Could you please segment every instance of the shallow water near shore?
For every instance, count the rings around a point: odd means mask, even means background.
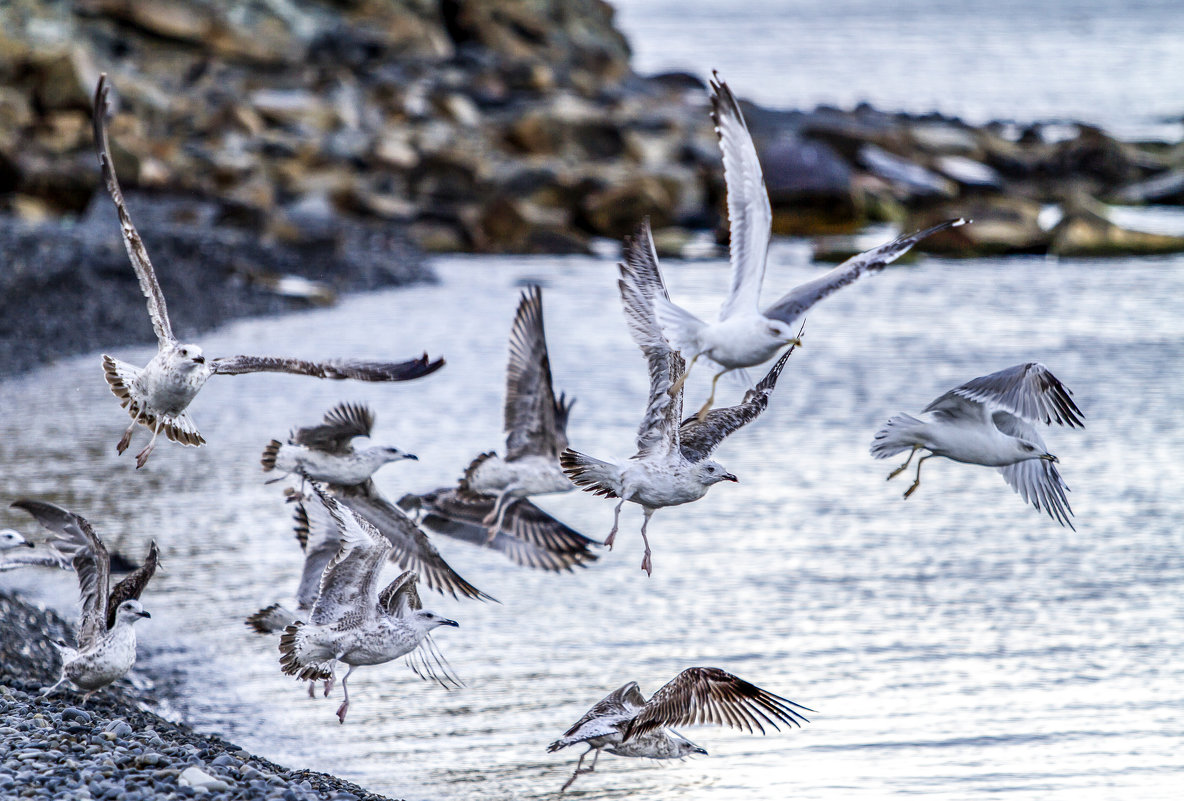
[[[692,505],[660,511],[653,520],[654,576],[641,573],[640,510],[626,509],[616,550],[575,574],[556,575],[520,569],[495,553],[436,538],[453,567],[501,604],[462,603],[425,592],[426,605],[461,622],[435,639],[467,686],[452,693],[421,681],[400,663],[361,669],[351,679],[352,710],[344,727],[332,715],[341,698],[308,700],[302,685],[279,674],[275,642],[248,632],[241,620],[263,605],[291,597],[301,564],[280,484],[265,485],[258,458],[265,443],[344,400],[370,402],[379,416],[374,438],[419,454],[420,461],[384,467],[376,481],[391,497],[452,482],[476,452],[505,446],[500,432],[506,337],[521,285],[541,280],[555,385],[578,398],[569,432],[573,446],[599,456],[630,454],[646,388],[645,364],[623,326],[612,258],[448,258],[436,262],[441,283],[348,298],[338,308],[237,323],[199,338],[208,354],[255,353],[410,357],[422,350],[447,357],[446,369],[419,382],[373,386],[278,376],[216,377],[191,409],[210,446],[193,450],[162,441],[144,471],[113,450],[127,420],[102,380],[97,353],[0,383],[0,498],[39,497],[84,513],[110,545],[138,558],[156,536],[166,565],[142,600],[154,615],[140,627],[142,666],[183,674],[181,707],[193,723],[282,764],[331,772],[393,797],[423,800],[552,796],[569,776],[580,748],[549,755],[545,747],[608,691],[635,679],[647,695],[688,665],[717,665],[816,710],[806,727],[761,738],[716,728],[684,731],[711,755],[670,765],[606,756],[569,796],[708,799],[880,797],[901,793],[953,799],[986,793],[1013,798],[1173,798],[1183,780],[1177,724],[1184,710],[1184,541],[1180,467],[1184,462],[1184,349],[1180,319],[1184,259],[921,261],[861,281],[823,302],[807,318],[805,347],[791,357],[767,414],[726,442],[717,458],[740,478]],[[1076,534],[1024,505],[994,470],[928,461],[920,491],[904,502],[905,478],[883,481],[897,461],[876,462],[866,452],[874,431],[894,411],[915,411],[960,382],[1032,358],[1043,362],[1074,391],[1088,428],[1044,432],[1072,491]],[[671,295],[704,316],[713,315],[729,280],[723,262],[669,263]],[[613,519],[611,502],[572,492],[539,503],[591,537],[604,538]],[[801,244],[776,242],[765,299],[818,273]],[[70,574],[5,575],[37,597],[71,603],[77,589]],[[704,399],[710,372],[698,369],[689,384],[689,405]],[[0,522],[31,532],[31,522],[5,509]],[[151,351],[132,348],[117,355],[142,364]]]

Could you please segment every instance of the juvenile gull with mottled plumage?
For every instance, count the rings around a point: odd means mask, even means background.
[[[636,235],[626,240],[625,262],[620,265],[619,287],[630,334],[646,356],[651,379],[646,413],[637,433],[637,453],[627,460],[601,461],[568,448],[559,461],[573,483],[597,495],[620,499],[615,510],[613,526],[605,543],[611,548],[618,530],[620,510],[626,500],[643,506],[644,521],[640,530],[646,547],[641,569],[652,573],[651,553],[646,532],[650,517],[656,509],[691,502],[702,498],[713,484],[738,479],[709,457],[724,438],[758,417],[766,409],[779,375],[793,349],[787,350],[754,389],[748,391],[740,405],[710,411],[702,420],[695,416],[680,422],[682,407],[682,388],[671,391],[684,366],[683,358],[673,350],[659,328],[654,311],[654,298],[666,296],[648,221],[640,226]]]
[[[445,686],[459,684],[431,642],[430,631],[440,626],[455,626],[459,624],[422,608],[416,589],[416,573],[407,570],[379,593],[379,577],[391,544],[372,526],[326,492],[315,482],[310,482],[317,500],[339,530],[339,548],[321,574],[318,594],[307,623],[297,622],[285,629],[280,641],[281,665],[284,673],[312,681],[322,679],[332,682],[338,660],[350,666],[342,682],[344,699],[336,714],[343,724],[349,705],[347,680],[357,666],[382,664],[426,647],[416,672]]]
[[[210,377],[258,372],[280,372],[324,378],[375,381],[403,381],[423,376],[440,368],[444,360],[429,361],[427,355],[404,362],[345,360],[313,362],[289,358],[241,356],[207,359],[199,345],[179,343],[173,334],[165,301],[149,257],[127,209],[111,160],[106,124],[109,84],[104,73],[99,80],[94,99],[93,124],[96,149],[105,184],[117,209],[125,247],[138,278],[158,341],[158,352],[143,369],[104,354],[103,363],[106,380],[133,420],[118,443],[117,452],[126,451],[137,423],[153,431],[150,443],[137,455],[137,467],[143,467],[154,448],[157,436],[163,432],[167,438],[185,445],[200,446],[205,442],[186,409]]]
[[[47,696],[68,680],[85,692],[84,702],[95,692],[125,675],[136,661],[136,638],[133,626],[140,618],[150,617],[138,600],[159,564],[159,556],[155,542],[151,542],[149,555],[143,565],[112,588],[110,584],[110,558],[104,545],[85,518],[49,503],[22,499],[12,504],[29,512],[43,525],[71,544],[72,563],[78,577],[81,595],[82,613],[76,639],[76,649],[55,642],[63,661],[61,676],[55,684],[42,691]]]
[[[697,667],[684,670],[646,701],[635,681],[627,683],[597,703],[559,739],[548,746],[548,753],[580,743],[588,744],[588,750],[581,754],[575,770],[560,791],[565,791],[579,775],[594,771],[601,749],[620,756],[658,759],[675,759],[708,752],[676,732],[671,727],[708,724],[724,725],[754,733],[765,733],[765,724],[780,730],[779,724],[798,727],[808,720],[795,710],[814,711],[799,704],[768,692],[719,668]],[[592,751],[596,752],[590,768],[582,768],[583,759]]]

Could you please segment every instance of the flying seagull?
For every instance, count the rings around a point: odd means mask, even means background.
[[[118,212],[125,246],[147,301],[148,310],[158,341],[158,352],[143,369],[106,355],[102,359],[107,382],[133,420],[116,446],[119,453],[126,451],[137,423],[152,430],[152,440],[137,456],[137,468],[144,466],[161,431],[169,439],[185,445],[200,446],[205,442],[186,409],[210,376],[265,372],[283,372],[324,378],[381,381],[409,380],[431,373],[443,365],[442,358],[431,362],[426,356],[400,363],[350,360],[315,362],[289,358],[238,356],[207,359],[199,345],[179,343],[173,334],[164,298],[144,245],[128,213],[111,159],[106,126],[109,98],[109,82],[103,73],[96,88],[93,119],[95,143],[103,178]]]
[[[379,576],[391,545],[376,529],[323,490],[316,482],[310,482],[317,500],[336,526],[340,540],[339,548],[322,573],[318,594],[307,623],[297,622],[286,628],[280,640],[281,665],[284,673],[311,681],[322,679],[332,683],[337,660],[350,666],[341,683],[345,699],[337,711],[339,722],[344,723],[349,704],[347,680],[357,666],[381,664],[412,653],[422,645],[427,654],[420,653],[420,664],[412,668],[424,678],[431,678],[446,687],[459,684],[430,640],[430,632],[440,626],[455,626],[459,624],[422,608],[416,588],[416,573],[407,570],[379,593]]]
[[[801,344],[794,330],[797,319],[815,303],[868,272],[882,270],[918,242],[935,233],[968,222],[962,219],[948,221],[859,254],[819,277],[792,289],[763,311],[758,308],[772,226],[772,212],[757,153],[735,95],[716,73],[711,85],[712,116],[723,157],[730,231],[731,290],[715,323],[705,322],[661,295],[656,302],[659,325],[675,349],[691,360],[689,369],[680,375],[671,390],[672,394],[680,391],[690,369],[701,356],[709,359],[723,368],[713,378],[711,394],[699,412],[701,419],[714,402],[716,384],[723,374],[762,364],[788,344]]]
[[[595,542],[557,520],[528,500],[530,496],[569,491],[574,487],[558,464],[559,455],[567,446],[566,425],[574,401],[554,394],[543,320],[542,290],[535,285],[522,293],[510,334],[504,409],[507,450],[504,458],[491,451],[475,457],[455,488],[444,487],[422,495],[406,495],[398,504],[406,510],[419,512],[421,524],[435,532],[499,550],[520,565],[551,570],[567,570],[598,558],[589,549]]]
[[[1007,483],[1038,510],[1043,508],[1052,519],[1075,530],[1069,518],[1072,514],[1066,495],[1069,490],[1054,464],[1059,460],[1049,453],[1035,426],[1039,423],[1084,427],[1083,414],[1071,398],[1071,393],[1044,365],[1030,361],[972,380],[940,396],[924,409],[925,420],[906,414],[894,415],[875,436],[870,453],[881,460],[909,449],[908,460],[888,475],[889,480],[905,470],[918,450],[929,451],[918,460],[915,480],[904,494],[907,499],[919,487],[922,462],[936,455],[960,462],[997,467]]]
[[[80,583],[82,615],[76,638],[76,649],[55,642],[63,661],[61,676],[55,684],[43,690],[42,695],[48,695],[68,680],[85,692],[84,702],[95,692],[125,675],[136,661],[136,639],[133,626],[140,618],[151,617],[138,600],[159,564],[159,555],[155,542],[151,542],[149,555],[142,566],[112,588],[110,584],[110,560],[106,548],[85,518],[49,503],[22,499],[12,505],[30,513],[43,525],[71,544],[72,562]]]
[[[793,348],[788,349],[756,387],[748,391],[740,405],[711,411],[703,420],[693,416],[681,422],[682,388],[670,393],[673,383],[683,371],[684,361],[663,336],[654,314],[654,298],[667,296],[647,220],[640,226],[636,235],[626,240],[625,262],[620,265],[619,287],[630,333],[646,357],[651,379],[646,413],[638,430],[636,454],[627,460],[602,461],[567,448],[559,461],[572,482],[586,491],[618,500],[613,525],[605,544],[611,548],[618,530],[620,510],[626,500],[642,505],[645,516],[641,531],[645,547],[642,569],[652,574],[651,552],[645,530],[655,509],[692,502],[704,496],[712,484],[738,479],[709,456],[726,437],[763,413],[780,373]]]
[[[683,671],[646,701],[636,682],[628,682],[596,704],[558,740],[547,746],[550,753],[581,742],[589,747],[580,757],[574,772],[562,788],[562,793],[582,774],[593,772],[601,750],[621,756],[660,759],[675,759],[707,752],[673,730],[675,726],[704,725],[724,725],[754,733],[766,733],[765,724],[778,731],[781,724],[792,727],[809,721],[794,709],[813,710],[766,691],[719,668],[693,667]],[[592,751],[596,751],[591,768],[582,768],[583,759]]]
[[[415,460],[419,457],[392,446],[374,446],[357,450],[351,444],[356,437],[370,437],[375,421],[374,411],[364,404],[341,403],[326,413],[320,425],[297,428],[292,431],[285,444],[273,439],[265,448],[261,459],[264,472],[278,470],[287,473],[298,473],[312,479],[335,485],[352,486],[365,482],[381,467],[388,463],[405,459]]]

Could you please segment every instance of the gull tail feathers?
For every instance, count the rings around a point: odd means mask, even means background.
[[[617,466],[575,451],[568,448],[559,457],[560,466],[568,477],[576,486],[594,494],[612,498],[619,497],[613,486],[618,470]]]
[[[281,655],[280,662],[283,672],[288,675],[296,676],[302,680],[318,680],[327,679],[332,676],[332,659],[318,658],[311,654],[302,622],[297,622],[285,628],[280,638],[279,649]]]
[[[655,314],[662,332],[673,348],[688,358],[698,354],[701,349],[700,340],[700,333],[707,325],[706,323],[660,294],[655,294],[652,299]]]
[[[883,429],[876,433],[870,451],[875,458],[881,459],[889,457],[922,444],[917,434],[917,429],[925,424],[920,419],[907,414],[899,414],[890,418]]]
[[[549,744],[547,748],[548,753],[552,753],[583,741],[582,738],[576,737],[564,737]]]
[[[262,453],[261,461],[263,472],[269,472],[275,469],[277,456],[282,444],[279,440],[272,439],[265,447]]]
[[[277,602],[256,612],[246,619],[245,624],[254,631],[261,634],[271,634],[284,631],[287,627],[299,621],[301,617]]]

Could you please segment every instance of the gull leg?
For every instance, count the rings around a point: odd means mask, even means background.
[[[141,468],[146,462],[154,448],[157,437],[164,423],[163,418],[158,417],[156,425],[153,431],[153,435],[149,443],[136,457],[137,465],[137,469]]]
[[[915,480],[908,490],[905,491],[904,496],[906,499],[920,486],[920,472],[923,462],[927,459],[932,458],[933,454],[928,454],[918,460]]]
[[[349,704],[347,681],[355,666],[351,666],[343,678],[341,683],[344,695],[344,699],[336,714],[337,714],[340,723],[344,725],[346,714]]]
[[[330,676],[324,680],[324,686],[323,697],[327,697],[330,693],[335,683],[335,677],[336,659],[340,658],[339,654],[331,665],[330,672]]]
[[[493,510],[481,521],[489,527],[486,545],[492,543],[503,523],[506,510],[517,500],[509,494],[515,487],[511,485],[504,489],[497,497]]]
[[[44,698],[55,692],[62,683],[66,681],[67,678],[64,672],[56,683],[49,687],[43,688],[39,696],[39,697]]]
[[[121,454],[129,447],[133,432],[143,414],[143,409],[138,409],[130,424],[117,444],[117,453]]]
[[[890,480],[908,468],[911,461],[917,450],[922,447],[919,445],[914,445],[905,463],[890,473],[886,480]]]
[[[315,680],[309,680],[308,685],[308,694],[309,698],[315,698],[316,681]]]
[[[676,397],[683,387],[691,369],[701,354],[694,356],[684,372],[667,391],[671,397]]]
[[[606,545],[611,551],[619,526],[619,517],[624,501],[623,495],[617,506],[616,504],[614,515],[614,522],[610,533],[604,542],[605,547]]]
[[[642,562],[641,567],[646,572],[648,577],[652,575],[652,568],[651,553],[646,532],[649,520],[652,515],[654,510],[644,506],[645,517],[641,529],[645,551]]]
[[[697,417],[700,424],[705,420],[707,415],[711,408],[715,398],[716,389],[718,380],[726,373],[730,370],[725,370],[716,374],[713,378],[711,392],[705,404],[699,409]]]
[[[590,746],[589,749],[580,755],[576,768],[572,775],[563,786],[560,791],[561,794],[567,790],[578,776],[586,773],[590,773],[594,771],[596,762],[601,751]],[[596,751],[593,761],[592,766],[586,769],[582,768],[582,763],[589,752]]]

